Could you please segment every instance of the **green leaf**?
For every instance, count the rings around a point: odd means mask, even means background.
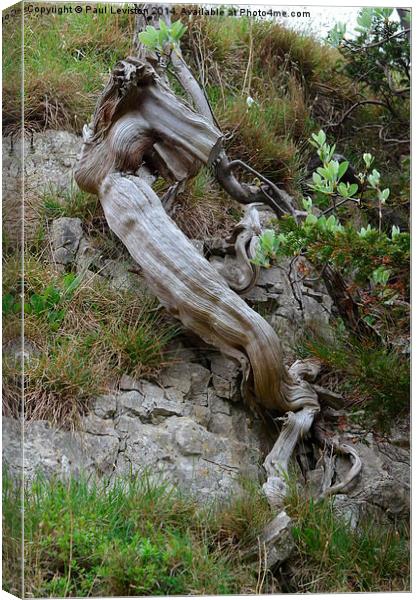
[[[325,143],[326,139],[326,135],[324,131],[322,130],[320,130],[317,136],[317,142],[321,145],[323,145]]]
[[[312,176],[312,177],[314,184],[319,185],[322,183],[322,178],[319,174],[318,172],[314,172]]]
[[[81,277],[79,276],[75,276],[74,274],[70,273],[63,277],[63,284],[65,291],[65,293],[67,296],[72,294],[79,286],[81,282]]]
[[[391,271],[383,266],[381,266],[374,270],[371,276],[371,279],[373,283],[377,285],[381,285],[385,286],[387,283],[391,274]]]
[[[364,30],[368,30],[371,26],[372,25],[372,21],[373,9],[371,8],[363,8],[360,12],[357,19],[358,29],[360,31]]]
[[[179,19],[172,24],[171,29],[171,34],[172,36],[175,40],[179,40],[183,35],[187,29],[182,23]]]
[[[312,200],[309,196],[307,199],[305,198],[302,199],[303,206],[304,208],[307,212],[311,212],[312,206]],[[314,173],[313,175],[313,180],[314,178]]]
[[[333,215],[331,215],[327,220],[327,221],[326,225],[329,230],[334,230],[337,223],[337,220],[335,216]]]
[[[12,312],[12,308],[15,302],[15,298],[14,295],[9,293],[9,294],[4,295],[2,299],[2,312],[4,315],[9,314]]]
[[[363,159],[366,166],[369,169],[374,160],[374,157],[369,153],[364,153],[363,155]]]
[[[148,31],[142,32],[138,34],[139,40],[146,46],[150,48],[156,48],[158,44],[159,36],[158,32],[153,28],[151,29],[154,31]],[[150,27],[148,26],[147,30]]]
[[[380,180],[380,173],[375,169],[374,168],[372,172],[368,177],[368,181],[370,185],[374,188],[377,188],[379,184]]]
[[[169,31],[168,27],[166,23],[163,19],[159,19],[159,25],[160,31],[164,32],[167,38],[169,35]]]
[[[261,245],[263,250],[268,253],[272,252],[274,245],[275,236],[275,232],[272,230],[268,229],[263,233],[260,239]]]
[[[331,181],[336,181],[338,174],[339,169],[339,165],[338,161],[332,159],[329,163],[328,168],[330,176]]]
[[[337,189],[338,192],[342,197],[347,198],[349,197],[349,191],[347,186],[344,182],[340,182],[342,183],[338,184]]]
[[[165,34],[163,30],[159,30],[158,35],[158,45],[160,49],[162,49],[169,39],[169,33]]]
[[[45,298],[42,296],[38,294],[35,293],[30,296],[29,302],[32,308],[34,313],[38,315],[42,313],[42,312],[46,310],[46,305]]]
[[[311,213],[307,215],[305,222],[306,225],[314,225],[316,224],[318,220],[316,216]]]
[[[388,198],[390,194],[390,190],[388,187],[381,192],[381,198],[384,203]]]
[[[393,225],[392,227],[391,236],[392,240],[396,239],[400,234],[400,228],[397,226]]]
[[[45,299],[45,303],[48,307],[52,307],[59,303],[61,299],[61,293],[58,289],[51,285],[46,288],[45,289],[43,293],[44,299]]]
[[[348,190],[348,196],[351,197],[355,195],[357,193],[358,189],[358,184],[357,184],[353,183],[355,184],[350,184]]]
[[[349,166],[349,162],[348,161],[344,161],[339,165],[338,176],[339,179],[343,177],[343,176],[346,172]]]

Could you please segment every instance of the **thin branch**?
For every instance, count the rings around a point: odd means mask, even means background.
[[[396,38],[403,35],[407,35],[408,38],[408,33],[412,30],[409,28],[406,29],[402,30],[393,34],[386,38],[377,42],[375,42],[371,44],[363,46],[355,50],[351,50],[354,52],[362,52],[366,51],[371,48],[380,46],[385,44],[392,39]]]
[[[376,105],[380,105],[389,110],[389,108],[386,103],[378,100],[366,100],[357,102],[350,107],[342,116],[338,123],[331,123],[326,126],[329,127],[339,127],[353,111],[360,106],[368,104]]]

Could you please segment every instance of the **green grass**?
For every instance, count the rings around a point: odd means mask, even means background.
[[[61,217],[79,218],[84,221],[90,221],[97,214],[100,204],[97,196],[81,191],[74,182],[68,189],[62,191],[54,189],[49,189],[43,193],[40,212],[42,217],[47,220],[52,220]]]
[[[97,95],[101,90],[107,74],[116,61],[128,55],[131,47],[134,19],[130,16],[79,14],[74,13],[62,15],[44,15],[40,17],[34,14],[28,14],[25,18],[25,121],[33,127],[64,128],[81,131],[83,124],[88,121],[95,105]],[[6,114],[11,122],[18,114],[18,99],[19,79],[15,77],[14,49],[16,45],[15,27],[5,28],[4,51],[4,102],[7,108]]]
[[[38,476],[33,484],[27,487],[24,495],[25,517],[25,577],[26,595],[33,597],[168,595],[182,594],[229,594],[254,591],[257,583],[257,565],[245,565],[240,560],[238,552],[232,552],[229,546],[219,546],[218,539],[222,529],[220,521],[215,525],[212,517],[193,500],[185,497],[168,485],[153,484],[146,475],[140,478],[131,478],[105,488],[104,484],[87,483],[84,479],[61,483],[55,480],[49,482]],[[16,501],[18,492],[5,473],[3,488],[3,505],[7,520],[3,531],[5,552],[4,579],[5,588],[16,593],[17,586],[13,563],[18,545],[20,524]]]
[[[330,501],[314,504],[297,494],[294,486],[287,500],[286,509],[293,520],[294,551],[287,564],[281,568],[278,581],[273,573],[264,571],[257,558],[251,563],[242,562],[241,555],[255,544],[260,532],[273,516],[259,485],[242,481],[242,492],[221,505],[210,503],[201,504],[166,483],[154,483],[147,473],[119,481],[109,486],[81,478],[63,482],[53,479],[48,481],[39,475],[24,490],[25,524],[25,593],[31,597],[178,595],[205,595],[300,592],[402,591],[409,589],[409,532],[406,525],[384,526],[362,522],[359,529],[353,531],[337,515]],[[3,508],[5,518],[3,532],[3,573],[5,590],[16,594],[20,591],[16,565],[19,558],[21,537],[20,490],[5,471],[3,475]]]
[[[286,511],[294,519],[293,534],[296,545],[296,551],[285,591],[312,593],[353,592],[410,591],[410,533],[408,525],[404,523],[397,525],[378,524],[368,519],[363,520],[355,531],[350,528],[336,511],[331,500],[315,503],[296,492],[295,486],[287,500]]]
[[[123,373],[138,377],[152,377],[170,360],[164,350],[179,329],[170,322],[159,308],[156,300],[148,295],[113,289],[108,282],[98,276],[81,280],[73,274],[58,274],[43,260],[27,255],[25,262],[25,335],[36,350],[34,356],[25,366],[25,406],[27,418],[48,419],[60,425],[73,426],[87,407],[90,398],[113,387]],[[9,262],[5,273],[3,303],[4,327],[3,336],[5,341],[16,339],[20,331],[20,318],[18,260]],[[6,356],[4,363],[4,394],[9,413],[17,414],[20,392],[20,365]]]
[[[333,380],[337,379],[337,391],[343,394],[347,399],[364,410],[369,425],[369,419],[381,429],[387,431],[394,423],[396,418],[408,414],[410,409],[410,366],[408,358],[396,350],[381,346],[376,348],[371,342],[367,344],[340,333],[335,334],[332,340],[319,338],[320,336],[312,333],[305,336],[298,349],[299,356],[303,358],[311,356],[318,358],[326,368],[327,373],[331,374]]]

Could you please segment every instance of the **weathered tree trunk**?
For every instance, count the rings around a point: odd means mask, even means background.
[[[202,164],[210,165],[226,160],[222,148],[222,135],[211,119],[196,113],[173,94],[165,82],[149,64],[137,59],[130,58],[117,64],[97,105],[92,124],[84,128],[84,144],[75,171],[76,182],[83,189],[98,194],[111,229],[121,240],[138,263],[149,286],[171,314],[208,343],[241,362],[243,373],[243,395],[247,402],[290,415],[266,464],[268,479],[265,490],[272,505],[278,509],[282,500],[276,490],[284,485],[288,461],[297,442],[308,431],[319,408],[317,394],[311,385],[298,373],[291,374],[284,365],[280,342],[273,328],[231,289],[226,280],[196,249],[168,216],[160,200],[148,183],[150,173],[157,173],[174,182],[184,182],[196,173]],[[253,215],[242,226],[242,244],[247,244],[245,229],[256,225]],[[227,182],[239,192],[239,182],[232,177]],[[256,195],[256,191],[244,189],[244,193]]]
[[[280,412],[296,411],[304,407],[318,408],[317,394],[307,382],[294,380],[284,366],[279,339],[270,325],[230,289],[226,281],[207,260],[202,257],[166,213],[159,198],[141,175],[145,167],[155,169],[177,179],[185,178],[203,163],[210,164],[221,150],[221,133],[207,120],[193,112],[169,91],[151,67],[133,59],[117,64],[97,106],[92,125],[85,129],[85,142],[75,172],[76,179],[81,188],[98,194],[110,227],[126,246],[134,259],[139,263],[150,287],[169,311],[191,330],[226,354],[238,359],[242,365],[244,392],[249,401]]]

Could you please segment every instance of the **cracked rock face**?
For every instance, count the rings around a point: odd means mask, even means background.
[[[39,469],[49,476],[55,474],[64,478],[85,471],[88,475],[113,480],[123,475],[145,472],[157,481],[169,481],[202,500],[226,498],[239,488],[239,476],[257,479],[262,458],[261,425],[249,417],[242,405],[231,404],[217,395],[211,381],[211,372],[198,363],[185,363],[167,368],[161,375],[161,386],[142,380],[136,381],[128,377],[123,378],[118,392],[98,397],[92,404],[92,411],[82,419],[80,431],[73,433],[57,430],[42,421],[25,424],[24,448],[24,464],[21,459],[20,424],[15,420],[7,418],[3,419],[3,460],[13,474],[20,475],[23,469],[25,476],[30,480]]]
[[[81,137],[66,131],[49,131],[34,133],[32,140],[29,135],[25,140],[24,149],[24,162],[21,161],[21,140],[19,136],[3,138],[3,208],[4,228],[13,243],[21,238],[21,201],[22,197],[21,178],[24,172],[25,232],[25,239],[30,241],[36,232],[39,220],[39,208],[44,192],[55,189],[67,190],[71,184],[73,177],[73,169],[81,144]]]
[[[278,265],[267,269],[262,269],[256,286],[244,296],[248,303],[264,316],[271,324],[277,332],[280,338],[284,352],[289,357],[294,358],[293,352],[302,331],[309,326],[325,335],[329,330],[329,320],[332,313],[332,301],[321,282],[315,279],[316,275],[307,261],[301,258],[293,262],[288,258],[281,258]]]
[[[210,350],[206,350],[203,362],[192,351],[184,350],[181,362],[161,371],[157,384],[122,376],[118,390],[93,399],[90,413],[82,419],[80,431],[74,433],[58,430],[42,420],[24,424],[24,448],[21,440],[22,428],[19,421],[3,417],[3,459],[12,474],[30,479],[39,471],[64,478],[84,472],[89,476],[112,481],[125,474],[147,472],[158,480],[168,480],[203,500],[226,498],[239,489],[239,474],[255,479],[263,476],[260,467],[271,444],[261,423],[243,407],[240,394],[241,373],[236,362]],[[374,518],[401,517],[409,513],[409,445],[404,432],[396,430],[387,441],[353,428],[351,432],[343,432],[340,439],[353,445],[362,459],[363,471],[348,493],[335,497],[335,508],[354,527],[363,513]],[[326,334],[333,303],[305,260],[281,259],[277,266],[262,270],[257,284],[245,297],[246,301],[265,317],[280,335],[287,361],[291,362],[294,347],[307,324]],[[25,143],[25,228],[27,240],[36,231],[38,210],[43,192],[49,187],[67,190],[71,184],[73,167],[81,144],[80,138],[68,132],[48,131],[34,134],[33,143]],[[106,278],[114,288],[141,292],[146,288],[134,261],[124,255],[118,260],[105,258],[92,239],[84,236],[80,219],[60,218],[51,223],[51,241],[54,261],[63,267],[73,266],[80,276]],[[19,141],[6,139],[3,145],[3,186],[5,227],[10,238],[19,238],[21,233],[19,184],[21,173]],[[305,479],[313,492],[324,475],[299,453]],[[337,471],[342,475],[349,467],[347,460],[337,457]],[[327,391],[326,404],[338,406],[338,398],[330,397]],[[205,249],[201,240],[192,240],[200,253]],[[272,214],[261,214],[265,227]],[[20,347],[8,349],[10,353],[21,352]]]

